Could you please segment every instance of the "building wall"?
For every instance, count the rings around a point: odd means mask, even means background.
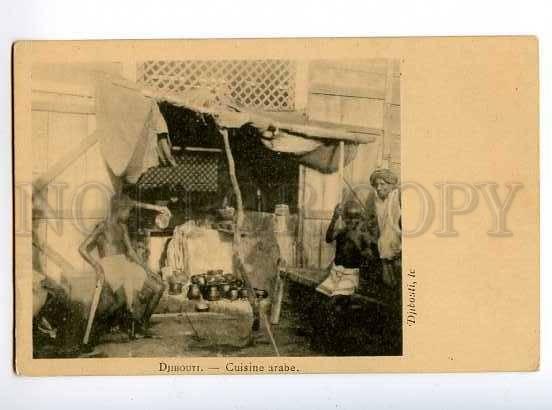
[[[94,131],[96,126],[95,120],[94,77],[96,72],[105,72],[121,75],[123,66],[119,63],[95,64],[34,65],[32,72],[32,102],[33,180],[41,175],[73,149],[84,139]],[[108,204],[107,200],[112,187],[97,144],[66,168],[44,191],[51,208],[58,211],[53,217],[35,213],[34,225],[39,239],[56,251],[81,274],[91,270],[78,253],[78,246],[93,227],[105,217]],[[46,273],[57,281],[61,279],[61,270],[57,265],[42,255],[41,260],[42,266]]]
[[[344,168],[344,176],[360,198],[364,199],[371,189],[369,185],[369,176],[376,167],[387,167],[393,169],[400,177],[400,75],[398,61],[376,60],[337,62],[327,61],[311,62],[307,68],[308,78],[306,92],[306,112],[309,118],[336,123],[367,128],[366,132],[376,133],[376,142],[359,145],[356,158]],[[327,175],[305,167],[302,171],[303,211],[303,220],[299,238],[304,266],[315,268],[324,268],[332,261],[334,254],[333,244],[326,244],[324,238],[334,208],[341,198],[351,196],[350,192],[344,183],[340,182],[339,173]]]

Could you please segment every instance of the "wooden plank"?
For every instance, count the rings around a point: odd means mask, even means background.
[[[320,83],[316,83],[311,86],[310,91],[313,94],[318,94],[330,96],[339,96],[352,97],[366,99],[384,100],[384,92],[380,89],[362,87],[346,86],[341,86],[333,84]]]
[[[75,268],[70,272],[65,272],[68,274],[77,275],[90,268],[81,256],[78,250],[79,246],[95,225],[101,221],[101,219],[91,219],[87,220],[79,219],[61,219],[57,220],[48,220],[47,231],[47,245],[53,250],[62,255],[66,261]]]
[[[95,92],[94,86],[79,84],[71,84],[66,82],[48,81],[47,80],[39,81],[33,79],[31,85],[32,92],[42,94],[50,94],[55,98],[58,96],[72,96],[91,99],[94,100]]]
[[[358,66],[357,68],[342,66],[328,67],[318,66],[314,65],[311,71],[310,82],[311,85],[318,84],[326,84],[331,85],[336,89],[342,87],[346,89],[350,87],[356,89],[383,90],[385,82],[385,71],[381,72],[370,71],[368,66]]]
[[[44,173],[33,181],[33,186],[35,190],[40,191],[52,181],[74,162],[79,158],[90,148],[97,142],[97,136],[95,132],[89,135],[61,158]]]
[[[87,97],[59,94],[54,94],[39,92],[33,92],[31,103],[31,107],[32,111],[40,111],[64,113],[87,114],[95,114],[95,100]]]
[[[309,122],[301,123],[282,120],[277,120],[272,118],[268,115],[250,113],[249,116],[251,125],[261,130],[266,130],[270,128],[277,129],[307,136],[310,138],[338,140],[349,141],[363,144],[372,142],[373,138],[358,132],[354,133],[349,130],[345,127],[327,122],[321,124],[314,122]]]
[[[47,155],[49,164],[53,164],[65,155],[77,143],[83,139],[88,135],[88,115],[76,114],[57,113],[49,112],[49,138]],[[79,161],[75,161],[68,165],[52,182],[64,185],[63,194],[61,198],[62,203],[58,205],[51,205],[65,209],[71,209],[73,199],[81,187],[85,177],[85,161],[83,156]],[[56,204],[60,192],[56,189],[49,189],[48,196],[48,200],[50,204]]]
[[[85,175],[82,181],[83,187],[86,186],[80,193],[80,202],[79,206],[81,217],[85,218],[100,217],[105,217],[108,213],[110,207],[111,197],[114,191],[104,159],[101,153],[99,144],[94,144],[84,155]]]
[[[395,77],[394,75],[393,80],[393,89],[392,93],[391,102],[394,105],[399,106],[401,105],[400,92],[400,77]]]
[[[382,130],[383,126],[383,101],[343,97],[342,100],[342,111],[341,120],[343,123]]]
[[[78,272],[77,268],[63,256],[48,244],[42,242],[36,237],[33,241],[33,245],[48,258],[48,260],[52,262],[58,266],[66,275],[74,275]]]
[[[383,148],[382,165],[385,167],[389,167],[391,156],[392,120],[392,110],[391,103],[392,105],[393,82],[393,66],[392,62],[388,62],[386,81],[385,96],[383,116],[383,134],[382,143]]]
[[[391,105],[390,131],[393,134],[401,134],[401,106]]]
[[[304,219],[307,220],[330,220],[332,216],[332,210],[331,210],[309,209],[304,211]]]
[[[39,217],[46,222],[49,221],[56,221],[60,219],[73,219],[78,217],[78,219],[83,221],[84,225],[89,220],[104,220],[107,215],[107,210],[105,206],[100,208],[95,209],[87,207],[86,202],[88,201],[83,201],[85,202],[82,207],[87,209],[76,212],[70,208],[66,208],[58,210],[52,209],[45,209],[44,204],[41,204],[41,210],[45,212]],[[37,205],[37,202],[34,203]]]
[[[152,315],[152,319],[162,319],[179,318],[185,319],[186,317],[196,319],[204,319],[227,320],[234,321],[243,320],[243,317],[231,316],[227,314],[223,313],[213,312],[180,312],[176,313],[156,313]]]
[[[32,160],[33,178],[41,174],[47,170],[48,164],[47,152],[48,146],[48,118],[49,116],[47,112],[43,112],[31,111],[32,119],[32,153],[33,155]]]
[[[335,69],[344,72],[355,72],[370,73],[382,75],[385,75],[387,67],[387,59],[351,59],[349,60],[315,60],[311,62],[311,70],[324,69]]]
[[[402,136],[393,134],[391,137],[391,142],[390,159],[391,163],[399,164],[400,167],[401,159],[401,137]]]
[[[327,271],[323,269],[316,270],[310,269],[286,269],[286,271],[282,273],[282,277],[287,281],[293,282],[311,288],[316,288],[327,275]],[[388,304],[379,298],[356,293],[350,296],[352,301],[369,304],[375,304],[383,306],[387,306]]]
[[[310,94],[309,97],[309,103],[307,110],[308,117],[313,120],[337,124],[341,123],[341,98],[336,96]]]
[[[304,220],[303,238],[304,248],[303,248],[305,264],[305,267],[310,268],[319,268],[320,264],[320,226],[321,222],[318,220]]]

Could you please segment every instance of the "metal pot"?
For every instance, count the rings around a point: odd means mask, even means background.
[[[214,285],[218,283],[217,279],[215,275],[207,274],[205,278],[205,281],[207,285]]]
[[[235,281],[236,279],[235,275],[231,273],[224,273],[223,276],[225,281],[231,283]]]
[[[201,297],[201,292],[200,288],[198,284],[192,283],[189,287],[187,295],[188,299],[193,300],[199,300]]]
[[[219,286],[219,290],[222,296],[225,297],[228,295],[230,290],[231,290],[231,286],[230,283],[221,283]]]
[[[215,301],[220,299],[220,294],[219,290],[217,286],[213,285],[208,287],[208,291],[207,294],[206,299],[210,301]]]
[[[249,296],[249,292],[247,288],[241,288],[239,291],[239,297],[242,298],[247,299]]]
[[[231,288],[228,294],[228,298],[232,301],[233,301],[237,300],[239,296],[239,292],[237,288]]]
[[[169,282],[169,293],[173,295],[181,294],[183,286],[181,282],[176,282],[173,281]]]

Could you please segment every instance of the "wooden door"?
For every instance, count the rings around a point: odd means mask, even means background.
[[[344,170],[345,179],[350,183],[361,198],[365,198],[370,191],[369,176],[376,167],[389,167],[400,175],[400,75],[398,62],[389,60],[366,60],[366,61],[336,62],[325,61],[311,62],[309,69],[309,88],[307,108],[307,115],[312,119],[363,127],[376,130],[377,134],[375,143],[359,145],[356,157]],[[338,174],[322,174],[312,169],[302,167],[301,174],[300,205],[303,215],[299,241],[302,249],[302,265],[311,268],[324,268],[334,259],[334,245],[325,243],[325,233],[332,215],[333,210],[340,198]],[[344,187],[343,198],[349,197],[350,192]]]

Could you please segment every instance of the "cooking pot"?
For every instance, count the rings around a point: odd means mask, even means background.
[[[230,283],[235,281],[236,279],[235,275],[231,273],[224,273],[223,276],[225,281],[226,281]]]
[[[249,297],[249,292],[247,288],[241,288],[239,291],[239,297],[245,299]]]
[[[183,286],[181,282],[170,281],[169,284],[169,293],[173,295],[181,294]]]
[[[224,282],[226,283],[221,283],[219,286],[219,290],[221,294],[222,297],[226,297],[231,289],[231,287],[230,283]]]
[[[198,284],[192,283],[189,287],[187,295],[188,299],[193,300],[197,300],[201,298],[201,292],[200,287]]]
[[[206,299],[210,301],[215,301],[220,299],[220,294],[219,290],[217,286],[213,285],[214,286],[208,286],[208,290],[207,292]]]
[[[238,299],[239,295],[239,290],[236,288],[231,288],[228,294],[228,298],[232,301],[234,301]]]

